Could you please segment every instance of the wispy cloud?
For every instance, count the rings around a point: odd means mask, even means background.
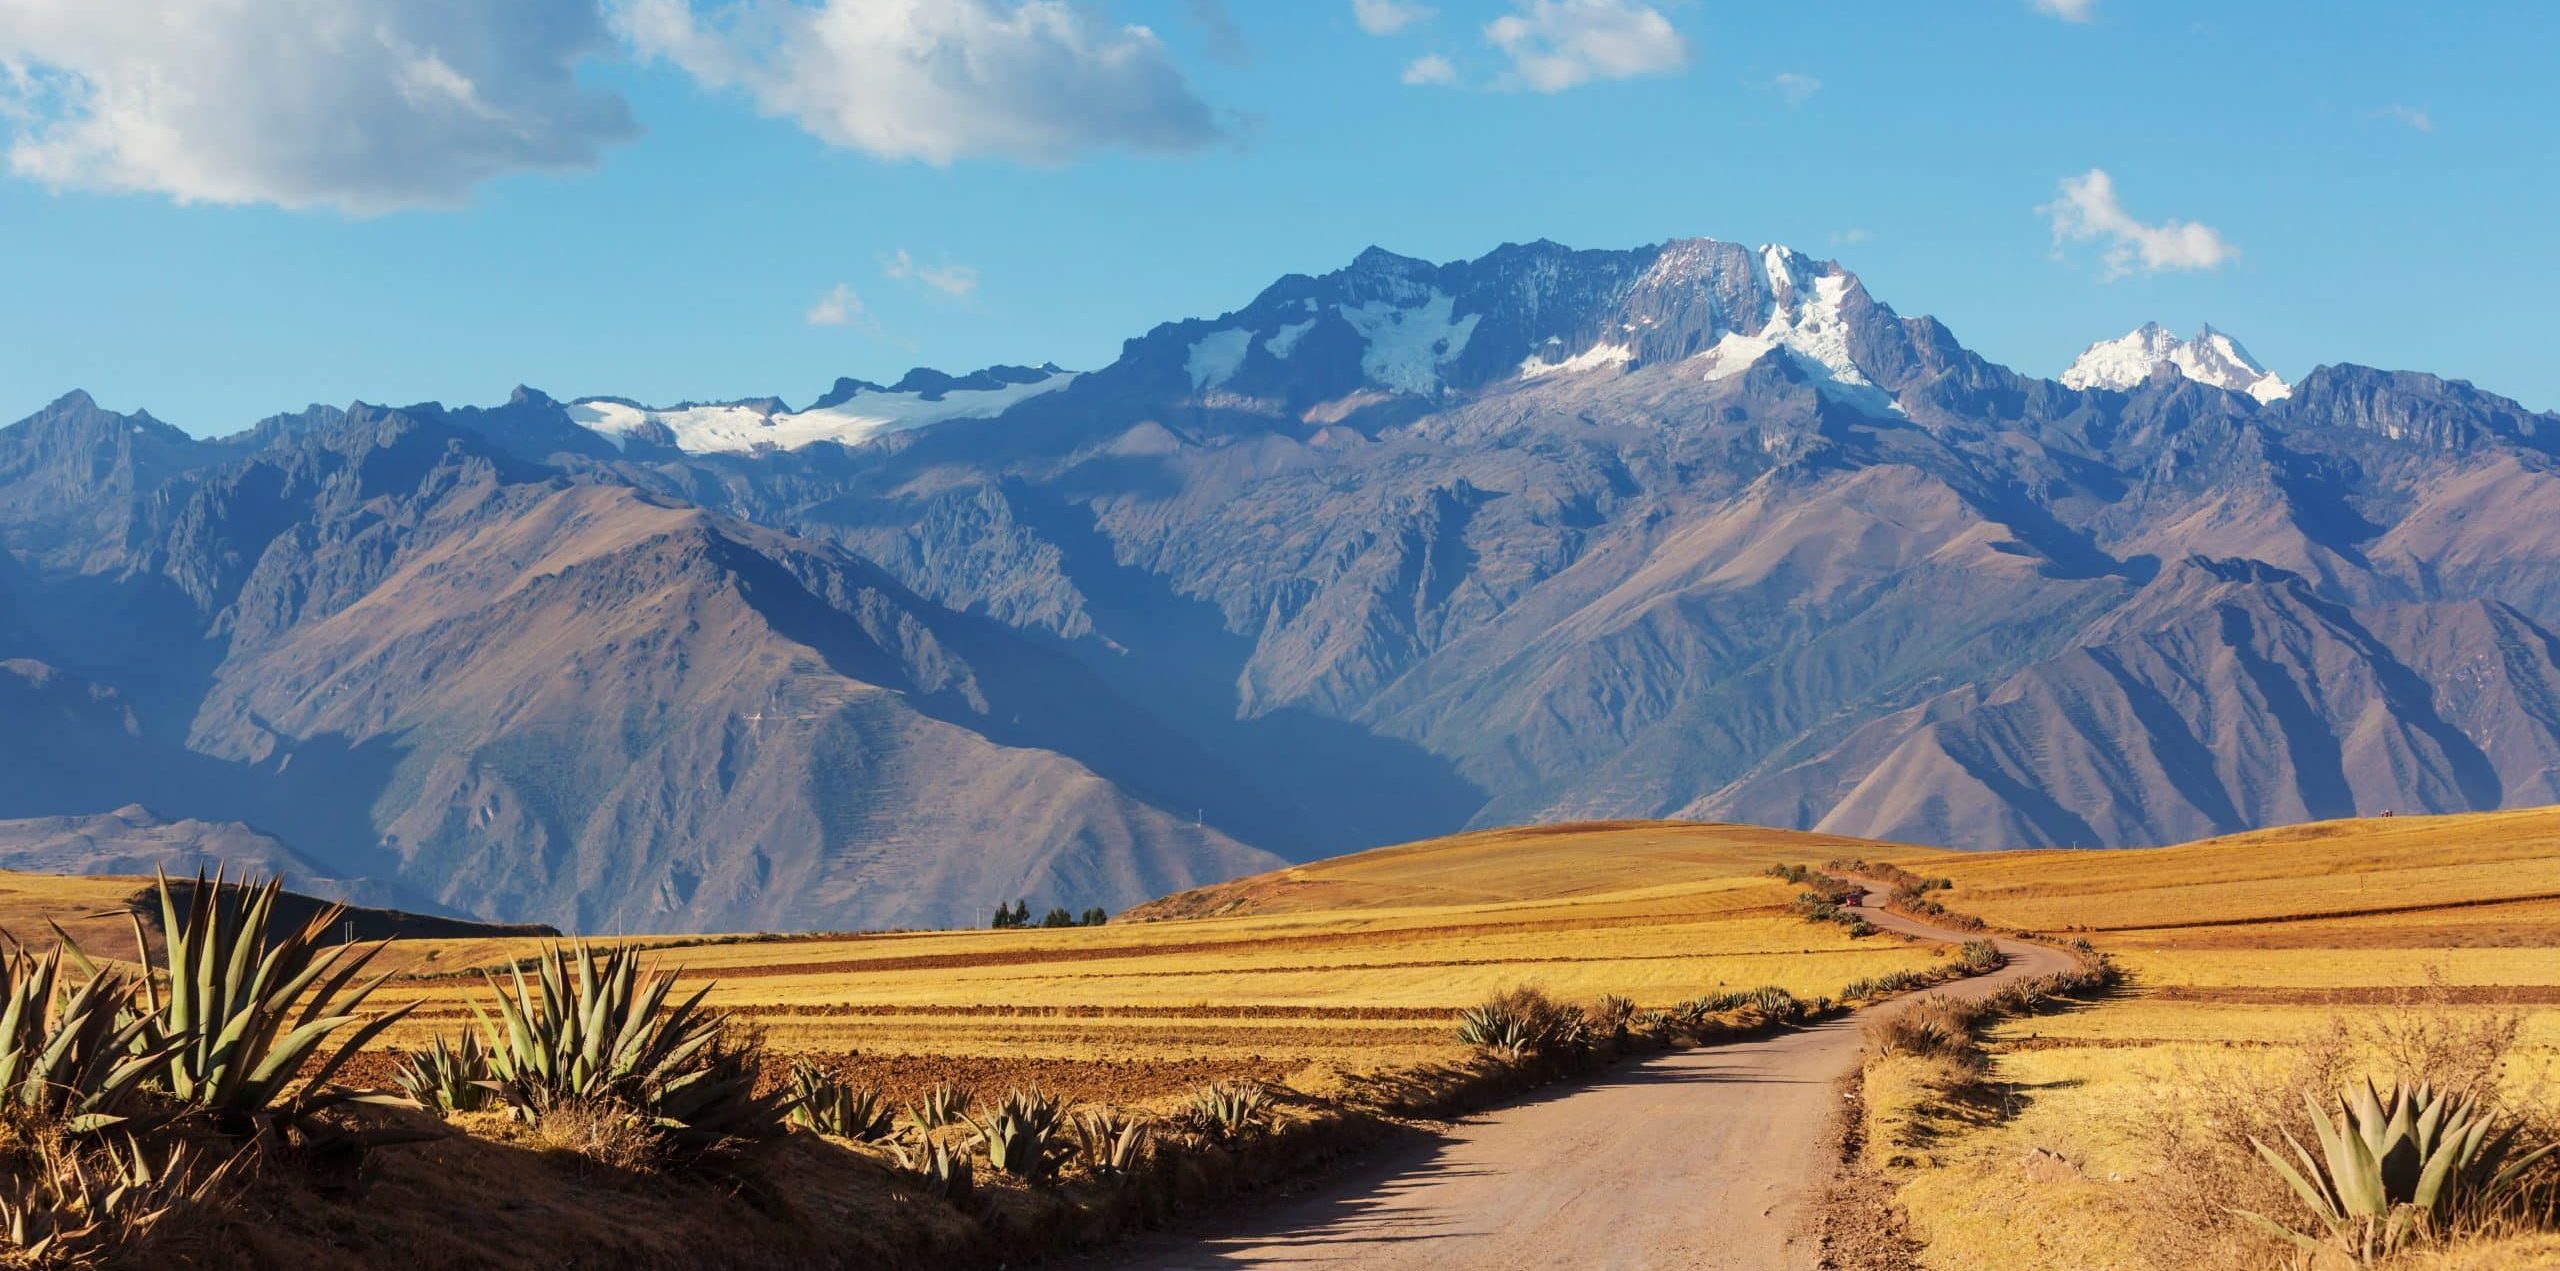
[[[786,118],[826,142],[886,158],[945,164],[966,156],[994,154],[1036,164],[1061,164],[1085,149],[1108,146],[1159,152],[1195,151],[1233,138],[1234,122],[1201,99],[1154,32],[1140,25],[1113,26],[1090,7],[1053,2],[1004,4],[991,0],[823,0],[816,4],[755,2],[701,14],[686,0],[615,0],[616,25],[640,54],[670,62],[710,88],[740,90],[766,114]]]
[[[1862,227],[1853,227],[1830,234],[1830,241],[1835,244],[1852,245],[1869,241],[1872,236],[1869,230]]]
[[[868,328],[874,325],[867,307],[857,292],[849,284],[837,283],[820,298],[805,314],[806,323],[813,326],[840,327],[850,326]]]
[[[1793,72],[1781,72],[1772,79],[1770,85],[1791,107],[1799,107],[1821,89],[1822,82],[1814,77]]]
[[[979,280],[978,272],[970,266],[952,264],[929,266],[918,263],[906,249],[901,248],[883,262],[883,272],[888,278],[904,281],[913,281],[933,290],[957,299],[967,299],[973,294]]]
[[[2104,170],[2094,168],[2083,174],[2060,181],[2056,200],[2037,209],[2049,219],[2057,252],[2065,242],[2104,241],[2105,278],[2112,280],[2136,272],[2148,273],[2213,269],[2239,256],[2238,249],[2212,227],[2192,221],[2141,222],[2122,208],[2111,177]]]
[[[1428,54],[1411,60],[1403,69],[1400,81],[1407,85],[1447,86],[1457,82],[1457,70],[1449,59],[1439,54]]]
[[[2035,11],[2070,22],[2087,23],[2094,21],[2098,0],[2031,0],[2032,7]]]
[[[1382,36],[1394,35],[1433,16],[1437,11],[1428,6],[1406,0],[1351,0],[1355,21],[1361,29],[1371,35]]]
[[[1190,0],[1185,10],[1191,22],[1201,29],[1209,58],[1221,64],[1240,67],[1251,65],[1252,51],[1222,0]]]
[[[2434,124],[2428,109],[2422,106],[2416,107],[2396,103],[2377,112],[2378,116],[2395,120],[2419,132],[2433,132]]]
[[[1687,66],[1691,56],[1688,42],[1658,9],[1631,0],[1516,0],[1517,11],[1491,21],[1485,28],[1485,38],[1508,58],[1511,65],[1495,86],[1555,93],[1597,80],[1613,80],[1672,72]]]

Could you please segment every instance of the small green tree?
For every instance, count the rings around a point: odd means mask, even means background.
[[[1063,928],[1075,925],[1074,916],[1063,907],[1053,907],[1042,918],[1040,925],[1045,928]]]
[[[1000,902],[994,914],[990,924],[991,929],[998,930],[1007,929],[1014,925],[1010,903]]]
[[[1109,916],[1106,910],[1100,907],[1089,907],[1083,911],[1080,921],[1083,926],[1101,926],[1107,923]]]

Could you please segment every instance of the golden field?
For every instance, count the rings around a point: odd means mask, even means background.
[[[713,981],[711,1002],[758,1022],[781,1052],[862,1054],[861,1070],[896,1089],[926,1082],[929,1074],[1031,1074],[1072,1094],[1128,1098],[1177,1092],[1211,1074],[1280,1078],[1309,1069],[1352,1071],[1439,1061],[1461,1055],[1448,1023],[1457,1010],[1509,986],[1531,983],[1568,1000],[1618,992],[1651,1007],[1725,990],[1775,983],[1809,999],[1855,979],[1929,965],[1941,951],[1888,937],[1853,938],[1785,911],[1798,890],[1759,871],[1868,844],[1738,826],[1599,826],[1500,831],[1368,852],[1172,898],[1098,928],[904,933],[696,944],[655,954],[689,981]],[[466,1022],[454,995],[477,981],[393,984],[384,1000],[424,999],[409,1036]],[[1218,917],[1147,917],[1208,909]]]
[[[1770,983],[1806,997],[1945,958],[1946,948],[1808,922],[1787,909],[1799,889],[1763,873],[1770,865],[1870,858],[1952,883],[1934,899],[2000,927],[2089,940],[2129,972],[2118,997],[1995,1027],[1988,1089],[1954,1100],[1927,1067],[1890,1058],[1869,1069],[1870,1158],[1897,1189],[1926,1266],[1947,1271],[2041,1266],[2144,1271],[2203,1265],[2277,1265],[2197,1235],[2228,1215],[2225,1195],[2196,1196],[2165,1127],[2195,1125],[2241,1094],[2282,1110],[2313,1063],[2383,1073],[2414,1037],[2497,1035],[2508,1090],[2548,1108],[2560,1086],[2560,810],[2312,824],[2160,849],[1966,854],[1740,826],[1613,822],[1489,831],[1362,853],[1170,896],[1093,928],[630,940],[757,1026],[780,1055],[861,1056],[843,1069],[903,1100],[944,1079],[990,1094],[1034,1082],[1072,1101],[1167,1107],[1201,1082],[1251,1077],[1314,1110],[1382,1070],[1464,1076],[1467,1056],[1449,1026],[1456,1009],[1522,983],[1567,999],[1624,993],[1643,1007]],[[406,1047],[471,1026],[466,999],[488,996],[479,972],[536,952],[544,941],[486,937],[394,942],[381,965],[399,972],[371,1004],[418,1007],[383,1043]],[[58,921],[94,953],[130,950],[124,907],[140,880],[0,875],[0,932],[39,945]],[[2530,1240],[2427,1254],[2409,1266],[2460,1269],[2539,1265]],[[433,1152],[498,1170],[501,1148],[464,1137]]]
[[[1899,864],[1953,882],[1942,903],[2000,926],[2080,935],[2111,954],[2130,976],[2124,996],[2079,1010],[2012,1021],[1992,1033],[1999,1114],[1948,1123],[1893,1171],[1929,1268],[2044,1266],[2160,1270],[2199,1263],[2198,1213],[2214,1219],[2224,1203],[2182,1194],[2174,1126],[2186,1133],[2240,1097],[2287,1099],[2311,1071],[2389,1074],[2411,1050],[2463,1051],[2472,1040],[2512,1029],[2500,1076],[2517,1107],[2551,1109],[2560,1062],[2560,808],[2316,823],[2157,849],[2106,852],[1904,853]],[[2527,1244],[2508,1243],[2411,1260],[2422,1266],[2545,1266]]]
[[[783,1054],[862,1055],[853,1071],[904,1095],[948,1076],[987,1089],[1033,1079],[1073,1098],[1144,1099],[1177,1094],[1205,1079],[1236,1076],[1321,1083],[1343,1073],[1456,1059],[1452,1014],[1500,989],[1530,983],[1567,1000],[1617,992],[1646,1007],[1771,983],[1811,999],[1857,979],[1930,966],[1944,950],[1883,935],[1857,939],[1786,911],[1799,889],[1761,873],[1769,866],[1879,849],[1876,843],[1752,827],[1645,823],[1539,827],[1479,833],[1362,853],[1167,898],[1101,927],[664,941],[651,959],[682,972],[682,987],[712,982],[711,1003],[755,1021]],[[539,950],[535,939],[399,940],[382,963],[404,972],[372,1000],[419,1007],[385,1042],[403,1047],[471,1025],[466,998],[489,996],[476,971]],[[0,930],[33,939],[68,900],[106,910],[134,891],[136,880],[0,877]],[[91,950],[128,951],[132,940],[120,916],[74,931]]]

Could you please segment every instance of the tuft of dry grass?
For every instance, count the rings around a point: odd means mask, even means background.
[[[535,1150],[569,1156],[599,1170],[620,1174],[644,1173],[659,1166],[662,1145],[658,1136],[630,1109],[608,1101],[561,1100],[543,1108],[525,1128],[521,1141]]]

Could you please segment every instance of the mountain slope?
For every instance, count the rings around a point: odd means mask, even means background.
[[[476,897],[496,912],[556,915],[577,926],[798,928],[831,923],[971,920],[995,898],[1028,891],[1113,905],[1268,858],[1129,799],[1083,766],[1054,753],[1008,748],[947,719],[1037,706],[999,697],[926,617],[857,565],[798,550],[779,538],[601,486],[564,488],[421,547],[346,608],[298,625],[227,663],[196,724],[199,750],[249,760],[282,740],[334,737],[355,748],[428,735],[436,744],[384,759],[397,801],[376,811],[399,877],[418,879],[449,904]]]
[[[2560,419],[2423,372],[2321,366],[2286,385],[2222,332],[2103,341],[2059,383],[1989,363],[1934,319],[1897,314],[1842,267],[1781,248],[1688,240],[1617,252],[1530,243],[1438,265],[1372,249],[1335,272],[1283,277],[1232,313],[1158,325],[1091,372],[1015,367],[839,384],[797,412],[778,398],[660,408],[521,390],[496,407],[312,408],[209,443],[73,395],[0,435],[0,545],[20,564],[0,640],[96,706],[51,808],[0,807],[0,816],[98,814],[137,800],[166,816],[248,825],[343,877],[377,879],[485,916],[585,927],[824,926],[973,919],[996,899],[1108,905],[1270,864],[1508,821],[1696,815],[1972,847],[2159,842],[2344,811],[2478,809],[2556,797],[2559,622]]]

